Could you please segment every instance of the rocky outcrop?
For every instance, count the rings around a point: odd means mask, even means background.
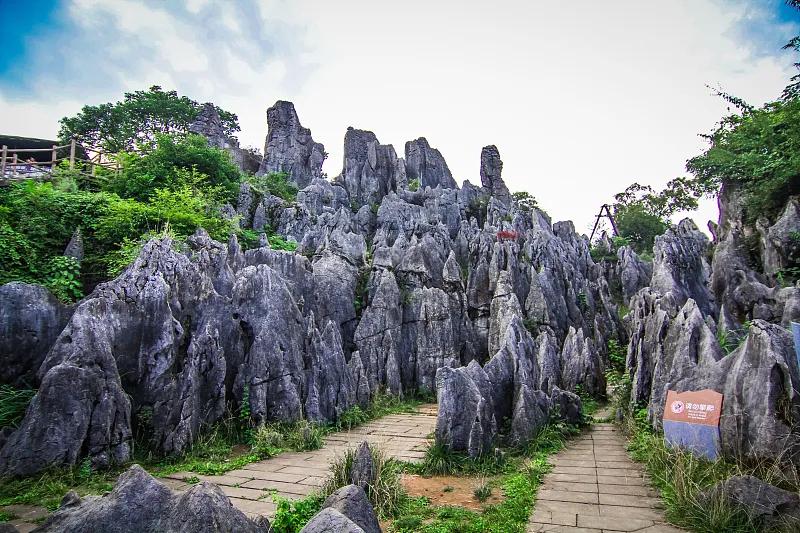
[[[481,155],[480,177],[482,186],[489,192],[490,196],[507,206],[510,203],[511,197],[510,193],[501,176],[503,165],[497,146],[491,145],[483,148]]]
[[[473,361],[466,367],[453,369],[448,367],[441,368],[437,371],[438,409],[435,441],[455,451],[464,451],[472,458],[491,452],[497,433],[497,427],[492,400],[491,387],[486,374],[477,362]]]
[[[208,141],[209,146],[223,149],[229,153],[234,164],[238,166],[243,172],[254,173],[258,169],[261,162],[257,154],[240,148],[237,140],[226,135],[219,113],[215,105],[211,103],[205,103],[195,119],[189,126],[188,132],[204,136]]]
[[[0,383],[20,388],[26,387],[31,388],[39,384],[37,372],[47,353],[70,317],[72,310],[62,304],[42,286],[13,282],[0,286],[0,354],[3,354],[0,369]]]
[[[405,164],[407,181],[418,180],[421,188],[429,187],[433,188],[440,187],[446,189],[456,189],[456,183],[441,153],[437,149],[431,148],[424,136],[412,141],[405,142]]]
[[[176,494],[136,464],[121,475],[112,491],[103,497],[80,497],[74,492],[67,493],[60,506],[35,532],[42,533],[70,532],[77,533],[103,532],[116,533],[173,533],[195,531],[230,533],[238,532],[267,533],[270,529],[266,518],[254,523],[231,504],[227,496],[215,485],[203,482],[193,486],[185,492]]]
[[[268,131],[265,143],[264,156],[258,171],[259,175],[274,172],[286,172],[289,180],[298,185],[301,189],[306,187],[315,179],[322,178],[321,167],[327,155],[323,145],[314,141],[311,135],[311,131],[301,125],[293,104],[286,101],[278,101],[267,110]]]
[[[365,533],[365,531],[355,523],[336,509],[330,507],[324,509],[315,515],[301,531],[300,533],[328,533],[332,532],[343,533]]]
[[[379,205],[384,197],[391,191],[395,191],[406,184],[406,174],[404,162],[398,158],[394,149],[391,145],[381,145],[373,132],[348,128],[345,138],[344,147],[344,164],[342,172],[336,179],[347,191],[352,205],[359,207],[364,206]]]
[[[368,130],[347,130],[342,174],[332,183],[319,174],[321,148],[300,124],[291,104],[279,102],[269,111],[270,129],[263,171],[286,170],[302,188],[292,203],[242,183],[236,207],[226,206],[226,216],[238,217],[241,227],[262,232],[257,247],[243,252],[236,238],[220,244],[201,232],[179,245],[160,240],[149,243],[122,276],[100,286],[77,306],[71,319],[53,326],[53,339],[39,347],[41,388],[19,430],[3,432],[9,443],[0,449],[0,472],[31,473],[55,464],[75,464],[88,454],[97,466],[127,459],[134,432],[159,453],[180,453],[206,428],[247,401],[252,422],[308,420],[329,423],[353,405],[365,406],[379,390],[401,395],[454,382],[472,383],[464,390],[471,413],[469,426],[441,430],[477,455],[490,447],[498,426],[510,422],[515,442],[531,439],[545,421],[555,389],[581,389],[602,394],[601,375],[608,338],[625,339],[608,281],[589,255],[588,243],[570,223],[554,223],[539,209],[515,205],[501,177],[502,164],[495,146],[483,150],[480,172],[483,188],[466,183],[458,189],[442,157],[422,138],[408,144],[406,162]],[[270,249],[265,233],[272,230],[297,244],[297,254]],[[65,391],[72,372],[80,375],[82,392]],[[464,416],[459,398],[454,400],[452,423]],[[423,187],[409,191],[408,179],[419,179]],[[60,435],[58,442],[46,440],[47,431]],[[50,404],[64,394],[63,407]]]

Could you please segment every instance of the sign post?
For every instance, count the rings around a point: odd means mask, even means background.
[[[800,323],[795,322],[791,322],[791,326],[794,339],[794,343],[799,366],[800,364]]]
[[[720,444],[719,422],[722,409],[723,395],[710,389],[679,393],[669,389],[664,410],[663,423],[665,439],[670,446],[685,449],[697,455],[713,460],[719,456]]]

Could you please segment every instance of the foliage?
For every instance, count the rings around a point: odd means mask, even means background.
[[[230,200],[236,195],[241,178],[241,173],[237,166],[233,164],[227,151],[209,145],[205,137],[192,134],[182,137],[159,135],[155,137],[155,145],[143,153],[122,153],[118,155],[123,169],[118,176],[109,177],[106,190],[113,192],[124,198],[133,198],[139,200],[147,200],[159,189],[177,189],[188,186],[196,190],[205,189],[205,196],[213,196],[219,200]]]
[[[508,473],[514,465],[509,459],[508,454],[498,449],[491,453],[475,458],[470,457],[464,453],[454,451],[445,445],[433,442],[427,447],[422,462],[406,466],[409,472],[425,476],[438,475],[473,475],[478,474],[486,476]]]
[[[55,256],[50,261],[47,268],[47,273],[44,285],[62,302],[70,303],[83,297],[80,278],[80,264],[74,257],[60,256]]]
[[[8,427],[16,428],[23,418],[30,402],[36,393],[34,389],[18,389],[6,384],[0,385],[0,429]]]
[[[418,191],[421,185],[419,178],[415,178],[408,182],[408,190],[414,192]]]
[[[625,347],[621,346],[618,340],[613,338],[607,340],[607,350],[610,366],[615,371],[621,373],[625,371],[626,367],[626,359],[627,355]]]
[[[321,495],[316,494],[312,494],[302,499],[296,500],[289,500],[285,498],[274,496],[273,499],[277,505],[276,513],[270,524],[274,533],[298,533],[322,507],[324,499]]]
[[[80,467],[69,469],[53,469],[33,477],[14,479],[7,479],[0,483],[0,507],[10,505],[21,504],[43,506],[52,511],[58,508],[63,497],[69,490],[74,490],[81,496],[89,494],[103,494],[110,491],[113,487],[113,482],[119,474],[120,470],[112,470],[101,473],[91,473],[87,476],[85,470],[82,474]]]
[[[745,341],[751,326],[751,321],[745,321],[741,328],[736,328],[732,330],[728,330],[720,325],[717,330],[716,337],[719,344],[725,355],[729,354],[739,347]]]
[[[288,173],[284,172],[272,172],[265,175],[259,176],[248,176],[247,180],[255,191],[263,195],[269,194],[279,197],[288,202],[295,202],[298,190],[296,185],[288,180]]]
[[[531,211],[536,208],[538,208],[538,203],[535,197],[533,197],[529,192],[520,191],[512,194],[513,199],[517,205],[517,207],[523,211]]]
[[[8,522],[12,520],[17,517],[13,514],[5,511],[0,511],[0,523]]]
[[[177,91],[164,91],[158,86],[153,86],[147,91],[141,90],[125,94],[122,101],[91,106],[86,104],[76,116],[62,118],[60,122],[59,138],[65,141],[73,137],[89,148],[109,152],[131,151],[142,145],[147,146],[154,143],[158,135],[167,134],[184,134],[188,132],[188,128],[200,112],[201,105],[185,96],[178,96]],[[240,129],[237,116],[217,107],[225,134],[232,135]]]
[[[344,430],[350,430],[369,421],[369,415],[357,405],[355,405],[341,413],[336,423],[337,429]]]
[[[704,153],[689,160],[686,168],[695,175],[695,189],[710,194],[715,193],[722,184],[734,185],[742,190],[745,215],[750,222],[762,215],[772,219],[780,212],[789,196],[800,193],[800,98],[799,94],[789,99],[772,102],[756,109],[747,107],[740,110],[740,114],[734,114],[723,118],[713,132],[707,136],[710,146]]]
[[[668,223],[662,218],[648,211],[644,206],[637,204],[627,206],[616,206],[614,215],[618,230],[621,236],[627,240],[635,251],[640,254],[650,253],[653,248],[655,237],[664,233],[668,227]]]

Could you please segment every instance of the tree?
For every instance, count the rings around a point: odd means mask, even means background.
[[[160,86],[153,86],[147,91],[137,91],[125,94],[122,101],[114,103],[107,103],[94,106],[87,105],[75,116],[62,118],[60,122],[59,138],[65,141],[74,137],[89,149],[96,150],[101,149],[108,152],[132,151],[141,145],[153,145],[158,134],[187,134],[189,126],[200,112],[201,104],[185,96],[179,96],[176,91],[163,91]],[[226,135],[232,135],[239,131],[238,118],[235,114],[228,112],[217,107]]]

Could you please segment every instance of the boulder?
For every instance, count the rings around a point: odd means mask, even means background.
[[[348,518],[335,508],[328,507],[313,516],[306,526],[299,533],[365,533],[365,531],[354,522]]]
[[[45,287],[18,282],[11,282],[0,287],[0,383],[7,384],[20,388],[24,387],[33,388],[39,384],[37,372],[47,353],[65,326],[72,312],[72,308],[62,305]]]
[[[62,501],[61,506],[39,527],[34,530],[38,533],[54,533],[58,532],[87,533],[100,531],[110,533],[185,533],[197,531],[227,533],[241,532],[262,533],[269,531],[269,524],[262,518],[258,524],[252,521],[232,505],[220,488],[213,484],[202,482],[181,493],[174,493],[136,464],[120,476],[113,490],[105,496],[81,498],[73,492],[68,493]]]
[[[769,484],[753,476],[746,475],[732,477],[716,484],[702,493],[701,499],[707,501],[709,505],[718,505],[718,501],[723,501],[732,507],[737,508],[749,516],[754,523],[765,531],[782,530],[789,525],[794,530],[800,526],[800,498],[796,493],[787,491]]]
[[[334,492],[327,498],[323,504],[323,509],[330,508],[335,509],[354,523],[366,533],[381,533],[379,522],[363,488],[355,484],[343,487]]]

